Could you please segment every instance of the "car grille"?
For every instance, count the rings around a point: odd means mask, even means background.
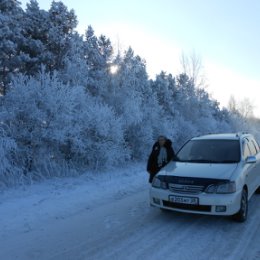
[[[199,194],[204,191],[204,186],[198,185],[187,185],[181,184],[169,183],[169,190],[175,193],[188,194]]]
[[[190,177],[186,177],[167,175],[159,175],[158,178],[162,181],[167,183],[168,185],[169,190],[175,193],[186,194],[195,194],[193,195],[199,194],[205,191],[206,188],[211,185],[218,185],[218,184],[227,182],[229,180],[223,179],[203,178]]]
[[[211,206],[205,205],[195,205],[185,204],[175,203],[168,201],[163,200],[163,206],[171,208],[187,210],[193,211],[210,212],[211,212]]]

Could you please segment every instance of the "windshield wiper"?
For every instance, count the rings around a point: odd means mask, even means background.
[[[189,160],[189,162],[202,163],[216,163],[216,161],[215,160],[201,159],[198,159],[194,160]]]
[[[218,164],[233,163],[238,163],[238,161],[232,160],[220,160],[222,161],[213,160],[200,159],[196,160],[188,160],[184,162],[199,163],[214,163]]]
[[[217,160],[201,159],[194,159],[188,160],[190,159],[185,160],[185,159],[183,160],[179,158],[175,158],[174,161],[180,162],[193,163],[215,163],[219,164],[224,163],[222,164],[227,163],[238,163],[238,161],[236,160]]]
[[[219,162],[214,160],[200,159],[185,160],[177,159],[179,160],[175,160],[179,162],[196,163],[217,163]]]
[[[217,161],[217,163],[238,163],[238,161],[236,160],[224,160],[220,161]]]

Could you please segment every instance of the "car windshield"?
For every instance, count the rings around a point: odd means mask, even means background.
[[[203,163],[236,163],[240,161],[240,144],[238,140],[191,140],[185,144],[177,154],[176,161],[186,162]]]

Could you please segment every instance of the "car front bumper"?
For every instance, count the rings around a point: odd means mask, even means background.
[[[151,206],[159,207],[159,208],[183,212],[193,213],[211,215],[232,215],[238,212],[240,208],[241,194],[241,190],[231,194],[213,194],[201,193],[197,195],[191,194],[186,194],[174,193],[167,189],[162,189],[151,187],[150,190],[150,202]],[[171,196],[186,197],[198,198],[199,202],[197,205],[184,204],[180,203],[175,203],[171,202]]]

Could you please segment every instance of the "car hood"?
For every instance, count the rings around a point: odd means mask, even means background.
[[[227,164],[223,164],[201,163],[197,163],[177,162],[173,162],[175,161],[171,162],[165,167],[160,171],[159,175],[174,176],[186,177],[201,178],[223,179],[230,179],[238,164],[237,163]]]

